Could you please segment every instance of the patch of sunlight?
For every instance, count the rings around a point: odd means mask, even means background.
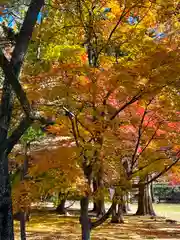
[[[176,226],[180,229],[180,225],[171,226],[162,219],[161,218],[151,219],[150,217],[146,216],[141,217],[137,216],[125,216],[125,224],[112,224],[108,221],[96,229],[92,231],[92,240],[128,240],[126,239],[134,240],[157,239],[165,240],[165,236],[169,240],[173,240],[176,236],[178,237],[174,239],[180,239],[179,232]],[[73,240],[80,239],[81,229],[79,223],[79,216],[59,216],[53,213],[42,212],[40,213],[32,214],[32,218],[27,224],[27,239],[30,240],[51,240],[56,239]],[[16,240],[20,240],[19,233],[19,222],[15,222]]]
[[[167,231],[165,232],[174,231],[178,231],[180,235],[180,229],[168,227],[169,228],[166,227],[164,228],[158,228],[159,231]]]

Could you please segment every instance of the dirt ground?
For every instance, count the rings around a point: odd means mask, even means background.
[[[114,240],[119,239],[123,240],[129,239],[133,239],[137,240],[142,239],[154,239],[171,240],[180,239],[180,223],[167,223],[165,219],[159,217],[152,219],[149,217],[141,217],[130,215],[132,216],[125,216],[125,224],[112,224],[108,222],[104,223],[103,225],[92,231],[92,240]],[[47,211],[38,211],[40,212],[33,213],[30,221],[27,225],[27,240],[45,240],[56,239],[77,240],[81,239],[80,236],[80,227],[77,216],[75,216],[70,212],[71,216],[66,217],[62,216],[58,216],[56,213]],[[17,221],[15,224],[15,229],[16,235],[15,240],[19,240],[20,238],[18,233],[19,231],[19,224]]]

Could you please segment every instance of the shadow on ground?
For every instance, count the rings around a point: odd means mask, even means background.
[[[125,224],[112,224],[108,222],[105,223],[100,227],[92,231],[92,240],[113,240],[120,239],[118,240],[135,239],[137,240],[142,239],[158,239],[169,240],[180,239],[180,224],[174,223],[166,223],[165,218],[157,218],[153,219],[146,217],[130,216],[125,216]],[[27,225],[27,239],[30,240],[48,240],[53,239],[80,240],[80,227],[78,217],[80,213],[76,210],[71,209],[70,214],[72,216],[61,216],[56,214],[54,210],[49,210],[41,209],[33,212],[31,220]],[[17,221],[15,224],[16,240],[20,239],[19,238],[19,224]]]

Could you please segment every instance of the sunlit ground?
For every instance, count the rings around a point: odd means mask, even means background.
[[[161,203],[159,204],[153,204],[154,209],[156,213],[158,216],[162,216],[168,218],[173,219],[180,222],[180,204],[171,204]],[[135,213],[136,209],[137,209],[137,205],[133,204],[134,205],[131,205],[132,212]]]
[[[167,223],[164,218],[157,217],[156,219],[152,219],[147,217],[127,216],[125,218],[125,224],[117,225],[111,224],[107,222],[92,232],[92,240],[100,240],[133,239],[137,240],[142,239],[154,239],[171,240],[180,239],[180,223]],[[66,217],[59,216],[52,212],[45,211],[41,211],[33,214],[30,221],[27,226],[27,240],[41,240],[56,239],[67,239],[71,240],[80,239],[80,226],[78,222],[78,217],[72,217],[74,216]],[[173,218],[169,216],[174,213],[172,212],[180,213],[180,205],[156,204],[155,208],[159,216],[159,213],[169,212],[168,218]],[[19,224],[17,221],[15,224],[16,240],[20,239],[18,232],[19,228]],[[131,207],[134,208],[134,206]]]

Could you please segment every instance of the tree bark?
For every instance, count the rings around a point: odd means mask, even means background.
[[[103,216],[105,214],[105,210],[104,197],[100,198],[102,199],[97,200],[97,210],[96,208],[97,217]]]
[[[118,197],[120,202],[117,205],[117,200],[115,199],[113,200],[112,209],[112,216],[111,223],[124,223],[123,216],[123,196],[119,196],[121,197]],[[118,205],[118,209],[117,211],[117,207]]]
[[[117,203],[114,201],[112,205],[112,214],[111,223],[118,223],[117,214],[117,210],[116,212],[117,207]]]
[[[82,165],[83,167],[84,176],[86,180],[87,184],[89,188],[89,189],[85,191],[85,195],[81,197],[80,204],[80,220],[82,236],[82,240],[90,240],[91,226],[91,221],[88,215],[89,197],[89,192],[92,180],[92,166],[87,163],[87,159],[85,157]]]
[[[97,215],[97,217],[103,216],[105,213],[105,206],[104,199],[103,188],[104,186],[102,178],[102,167],[100,167],[100,169],[98,173],[97,172],[97,177],[93,179],[93,190],[95,195],[96,195],[96,191],[98,194],[98,190],[99,192],[97,199],[95,196],[94,204],[94,206],[92,212],[95,212]]]
[[[123,213],[125,214],[129,213],[127,212],[130,211],[130,194],[129,196],[130,193],[129,192],[125,192],[123,196],[123,202],[122,203],[123,207],[122,205],[123,211]]]
[[[90,240],[91,224],[91,222],[88,215],[88,210],[89,200],[89,196],[87,195],[88,196],[83,196],[81,199],[80,204],[81,208],[80,215],[80,220],[82,232],[82,240]]]
[[[95,198],[93,201],[93,209],[89,212],[93,212],[97,213],[97,202]],[[95,194],[97,190],[97,183],[95,179],[93,179],[93,194]]]
[[[152,203],[152,200],[150,186],[149,184],[146,185],[142,183],[142,185],[141,183],[139,187],[138,200],[138,208],[136,214],[137,215],[150,215],[155,216],[155,214]]]
[[[121,202],[122,207],[122,210],[124,214],[127,214],[128,210],[127,212],[127,199],[126,194],[125,192],[122,198],[122,204]]]
[[[117,215],[118,223],[124,223],[123,214],[122,204],[120,202],[118,205],[118,211]]]
[[[99,189],[100,193],[99,198],[97,202],[97,217],[102,216],[105,214],[105,210],[104,195],[103,190],[104,186],[103,179],[102,180],[103,170],[101,165],[97,176],[97,185]]]
[[[25,211],[20,211],[20,228],[21,236],[21,240],[26,240],[26,220],[29,220],[29,214],[30,212],[26,210],[27,211],[23,210]],[[30,143],[26,143],[24,149],[25,147],[25,157],[23,165],[23,167],[21,175],[21,181],[23,181],[25,177],[28,173],[29,159],[28,151],[30,150]],[[30,208],[29,209],[30,211]]]
[[[25,212],[21,212],[20,215],[20,226],[21,240],[26,240],[26,216]]]
[[[130,205],[131,195],[130,194],[132,193],[128,192],[126,194],[127,201],[126,205],[127,209],[127,211],[131,211]]]
[[[67,210],[66,212],[65,205],[66,200],[67,199],[63,198],[58,205],[56,209],[57,213],[60,214],[66,214]]]
[[[154,182],[150,183],[150,187],[152,200],[153,204],[155,202],[154,195],[153,187],[153,183]]]
[[[13,240],[14,238],[13,219],[12,212],[12,208],[11,189],[10,180],[8,170],[8,163],[6,154],[4,153],[5,154],[0,154],[0,181],[1,185],[0,190],[0,239],[3,240]]]
[[[0,152],[0,176],[1,174],[0,181],[1,182],[0,189],[0,240],[13,240],[14,238],[13,223],[12,214],[11,191],[8,170],[8,158],[7,149],[5,149]],[[29,42],[31,38],[34,27],[35,26],[37,17],[41,8],[44,4],[44,0],[40,0],[38,1],[32,0],[24,21],[13,52],[12,57],[10,64],[14,71],[14,75],[18,78],[20,71],[28,46]],[[0,118],[1,122],[0,127],[0,147],[7,139],[8,132],[11,119],[13,105],[14,99],[12,89],[12,87],[10,86],[8,78],[5,76],[2,95],[1,104]]]

